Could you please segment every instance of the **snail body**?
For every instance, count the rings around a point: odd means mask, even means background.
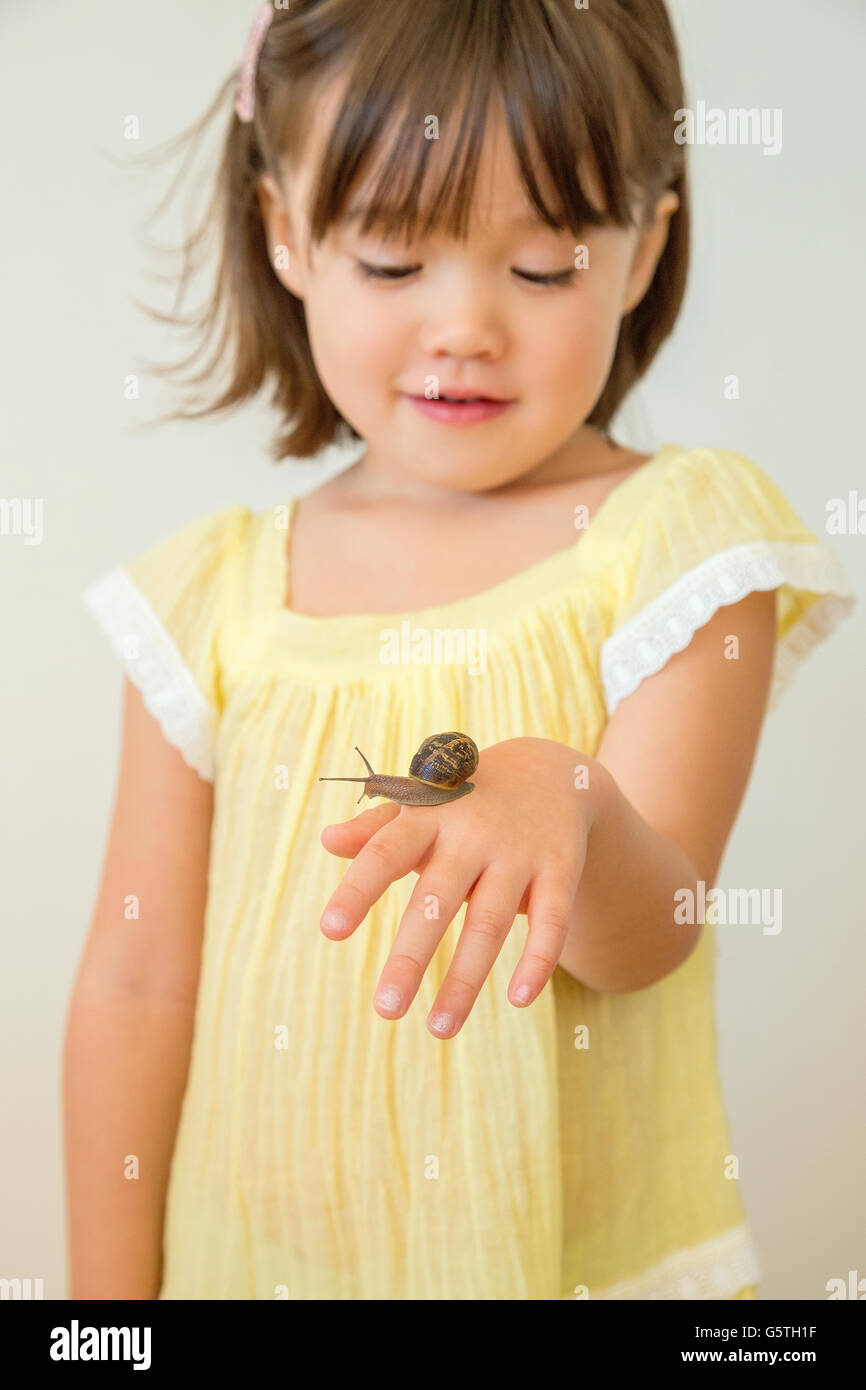
[[[370,772],[366,778],[322,777],[318,779],[362,782],[366,785],[358,800],[359,804],[365,795],[371,798],[381,796],[405,805],[432,806],[456,800],[473,790],[474,784],[466,780],[478,768],[479,752],[473,740],[465,734],[453,731],[426,737],[412,759],[408,777],[375,773],[365,755],[355,746]]]

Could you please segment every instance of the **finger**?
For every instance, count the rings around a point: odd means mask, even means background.
[[[435,823],[425,818],[397,817],[378,830],[359,851],[322,913],[321,928],[325,935],[337,939],[346,939],[363,920],[370,908],[390,884],[403,876],[411,870],[437,833]]]
[[[479,876],[478,865],[440,851],[432,857],[428,867],[418,882],[404,912],[390,952],[382,971],[374,997],[374,1005],[381,1016],[394,1019],[405,1013],[415,996],[423,976],[448,926],[465,900]]]
[[[563,869],[548,868],[539,872],[530,885],[528,912],[529,929],[523,952],[513,974],[508,993],[509,1000],[518,1007],[524,1007],[535,999],[550,979],[561,955],[572,919],[578,876]]]
[[[480,877],[471,895],[461,934],[452,960],[427,1019],[428,1028],[438,1037],[449,1038],[454,1036],[466,1020],[514,922],[526,883],[526,875],[501,867],[489,867]]]
[[[401,811],[401,805],[387,800],[382,804],[368,809],[348,821],[332,824],[324,827],[321,834],[321,842],[328,851],[340,857],[353,858],[377,830],[392,821]]]

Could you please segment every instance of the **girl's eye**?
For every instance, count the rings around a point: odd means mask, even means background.
[[[389,280],[404,280],[422,267],[418,266],[399,267],[378,266],[359,261],[358,266],[362,274],[368,277]],[[515,269],[515,274],[530,283],[542,285],[565,285],[573,283],[575,272],[574,268],[570,267],[563,271],[551,273],[535,273]]]
[[[530,283],[545,285],[564,285],[573,283],[575,273],[575,269],[571,267],[563,271],[551,273],[537,273],[518,271],[514,272]]]
[[[358,266],[364,276],[391,280],[402,279],[421,267],[392,267],[372,265],[359,261]]]

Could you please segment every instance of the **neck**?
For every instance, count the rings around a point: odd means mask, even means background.
[[[342,475],[345,483],[359,499],[373,503],[383,501],[412,503],[423,506],[449,505],[457,495],[481,495],[492,498],[518,494],[532,488],[592,475],[610,468],[617,455],[627,453],[594,428],[584,424],[559,449],[526,472],[485,487],[465,487],[443,486],[415,476],[395,462],[368,448],[361,458]]]

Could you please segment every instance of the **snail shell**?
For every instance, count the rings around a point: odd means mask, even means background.
[[[359,798],[381,796],[406,805],[432,806],[455,800],[471,791],[475,785],[466,780],[479,766],[479,750],[470,736],[454,731],[429,736],[423,741],[411,762],[409,776],[405,777],[375,773],[365,755],[355,746],[371,774],[365,778],[333,778],[321,777],[317,780],[335,780],[363,782],[366,787]]]

